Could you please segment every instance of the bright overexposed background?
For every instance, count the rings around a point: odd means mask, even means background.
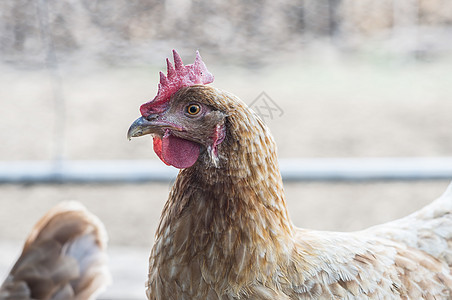
[[[452,157],[452,2],[445,0],[373,0],[229,1],[190,0],[143,1],[7,0],[0,3],[0,161],[123,160],[156,159],[149,137],[126,141],[126,130],[139,115],[138,106],[156,95],[159,70],[165,71],[165,57],[171,57],[171,49],[177,49],[186,64],[193,62],[195,51],[199,50],[210,71],[215,75],[214,86],[232,92],[250,105],[263,91],[281,109],[281,113],[265,119],[278,142],[280,158],[375,157]],[[104,297],[120,299],[129,298],[143,299],[148,255],[161,211],[171,185],[166,183],[54,184],[0,184],[0,281],[4,276],[19,253],[24,238],[38,218],[56,203],[66,200],[80,200],[105,223],[110,236],[111,264],[115,282]],[[421,181],[359,182],[290,182],[285,185],[289,210],[295,224],[302,227],[330,230],[357,230],[405,215],[427,204],[442,193],[448,181]]]

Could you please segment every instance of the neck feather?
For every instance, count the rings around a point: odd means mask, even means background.
[[[262,228],[276,232],[292,233],[293,227],[288,215],[285,203],[283,187],[277,159],[276,146],[268,128],[254,112],[238,99],[234,99],[234,107],[229,109],[233,112],[229,116],[227,122],[227,135],[223,143],[218,147],[219,165],[215,166],[211,161],[207,154],[201,157],[200,161],[192,167],[181,171],[173,187],[169,200],[182,215],[185,208],[196,209],[196,217],[205,216],[204,225],[208,225],[212,222],[226,222],[222,228],[209,228],[214,232],[220,232],[230,226],[247,225],[233,222],[239,220],[250,220],[249,226]],[[251,228],[242,228],[247,231]],[[208,226],[203,230],[209,230]]]

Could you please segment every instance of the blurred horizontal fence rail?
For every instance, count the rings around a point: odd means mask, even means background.
[[[280,167],[283,180],[288,181],[361,181],[384,180],[437,180],[452,179],[452,157],[431,158],[423,157],[421,158],[322,158],[300,159],[280,159]],[[178,170],[174,168],[166,166],[159,161],[145,160],[137,160],[129,161],[121,160],[99,161],[79,161],[64,160],[60,161],[20,161],[0,162],[0,183],[31,184],[54,183],[129,183],[152,182],[169,182],[176,178]]]

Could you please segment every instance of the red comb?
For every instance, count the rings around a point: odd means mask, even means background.
[[[184,65],[179,55],[176,50],[173,50],[174,66],[167,58],[167,74],[166,76],[160,71],[160,82],[158,86],[158,93],[154,99],[142,105],[140,109],[142,116],[146,117],[153,113],[158,113],[165,109],[170,97],[181,88],[198,84],[208,84],[214,81],[214,77],[207,69],[198,51],[196,53],[196,57],[194,63],[189,65]]]

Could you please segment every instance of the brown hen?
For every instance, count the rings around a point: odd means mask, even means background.
[[[128,132],[129,138],[149,134],[154,137],[154,150],[165,163],[181,169],[164,207],[151,254],[147,287],[147,297],[154,300],[183,299],[413,299],[447,299],[451,298],[452,230],[452,186],[442,197],[423,209],[405,218],[358,232],[349,233],[323,232],[296,228],[291,222],[285,204],[283,187],[276,154],[276,146],[268,128],[256,114],[234,95],[206,85],[214,80],[197,54],[194,65],[185,66],[174,50],[174,66],[168,61],[168,76],[162,74],[156,98],[140,107],[142,116],[133,123]]]
[[[0,300],[81,300],[94,299],[110,281],[110,275],[107,268],[106,247],[107,237],[104,227],[98,218],[89,212],[78,202],[63,202],[50,210],[39,220],[26,240],[22,253],[10,272],[5,281],[0,288]]]

